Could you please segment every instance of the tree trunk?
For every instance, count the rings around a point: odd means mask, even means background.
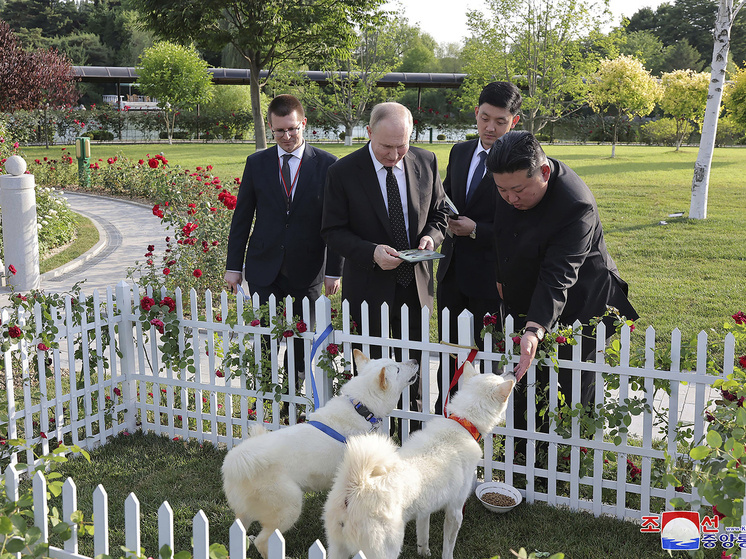
[[[344,145],[347,146],[352,146],[353,134],[353,128],[351,124],[345,124],[345,134]]]
[[[252,60],[250,63],[250,94],[255,134],[255,147],[256,151],[260,151],[266,149],[267,145],[266,140],[266,133],[264,119],[262,114],[260,94],[259,74],[260,70]]]
[[[618,115],[614,120],[613,131],[612,141],[612,145],[611,158],[615,158],[615,150],[617,141],[617,137],[618,125],[620,118]]]
[[[699,150],[694,169],[689,219],[705,219],[707,215],[707,206],[710,170],[715,143],[720,106],[722,97],[730,40],[730,32],[734,17],[733,8],[733,0],[719,0],[719,6],[714,31],[714,44],[711,68],[711,75]],[[743,0],[738,3],[743,6]]]

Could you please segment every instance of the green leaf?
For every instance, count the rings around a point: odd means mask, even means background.
[[[691,450],[689,454],[692,459],[697,460],[701,460],[707,457],[711,453],[711,449],[706,446],[698,446]]]
[[[8,552],[13,553],[18,553],[22,551],[25,547],[25,543],[23,539],[17,538],[13,538],[6,541],[5,548]]]
[[[710,429],[706,436],[706,440],[709,446],[715,449],[720,448],[723,442],[721,435],[717,431]]]
[[[0,534],[7,535],[13,533],[13,524],[10,519],[6,516],[0,516]]]

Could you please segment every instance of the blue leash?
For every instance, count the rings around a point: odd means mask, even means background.
[[[345,437],[330,427],[322,423],[313,420],[309,420],[304,423],[311,425],[315,427],[329,436],[342,443],[346,444],[347,442]]]

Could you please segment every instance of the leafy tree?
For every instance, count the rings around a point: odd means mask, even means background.
[[[715,144],[717,137],[717,127],[729,53],[731,28],[740,9],[746,4],[746,0],[720,0],[713,34],[715,39],[713,49],[710,78],[701,140],[693,176],[689,217],[693,219],[705,219],[707,215],[707,204],[710,168]]]
[[[681,144],[690,131],[690,121],[694,121],[700,128],[703,119],[708,87],[709,77],[708,73],[697,73],[691,70],[677,70],[662,75],[661,82],[664,89],[660,102],[661,108],[675,119],[676,127],[676,152],[680,149]]]
[[[641,61],[645,67],[650,69],[653,75],[660,75],[664,65],[664,46],[660,39],[651,31],[647,30],[634,31],[624,34],[624,39],[620,46],[620,54],[629,55]],[[652,13],[649,7],[644,9]]]
[[[669,72],[680,69],[685,70],[689,69],[698,72],[705,66],[697,49],[690,45],[687,39],[683,39],[667,47],[666,46],[663,52],[664,59],[663,64],[663,70]]]
[[[57,107],[74,103],[78,97],[71,65],[67,58],[53,50],[41,49],[31,52],[24,51],[7,23],[0,20],[0,96],[0,111],[11,112],[20,109],[36,109],[48,106]]]
[[[725,93],[725,106],[732,119],[746,130],[746,67],[739,69],[732,77],[731,83]]]
[[[132,4],[140,13],[145,24],[159,36],[185,44],[195,42],[198,46],[219,50],[230,44],[246,60],[250,70],[251,94],[257,149],[266,148],[264,120],[261,112],[260,91],[277,67],[284,62],[294,60],[301,63],[335,57],[343,58],[345,53],[355,46],[355,26],[363,23],[372,10],[382,4],[384,0],[316,0],[309,2],[290,2],[283,0],[217,0],[210,2],[191,0],[132,0]],[[265,75],[260,80],[260,71],[266,71]]]
[[[179,110],[191,109],[202,103],[208,102],[212,98],[213,88],[211,76],[207,71],[207,64],[199,55],[193,47],[185,47],[167,42],[161,42],[146,50],[141,59],[141,63],[137,68],[138,76],[138,85],[145,94],[158,99],[158,105],[163,111],[169,143],[172,143],[175,120]]]
[[[622,55],[613,60],[607,59],[602,61],[599,69],[589,80],[588,102],[593,109],[600,112],[609,111],[614,117],[612,148],[611,157],[614,159],[619,123],[624,115],[634,115],[645,116],[652,111],[661,94],[661,87],[645,68],[639,60],[629,56]]]
[[[577,109],[585,93],[584,78],[596,70],[599,57],[581,38],[594,43],[602,36],[597,30],[609,19],[608,10],[599,11],[597,4],[584,0],[488,0],[488,13],[476,10],[467,13],[468,23],[472,36],[464,48],[465,70],[469,76],[462,87],[462,101],[465,106],[475,106],[480,92],[485,83],[496,80],[515,81],[524,91],[523,114],[525,127],[533,133]]]
[[[77,2],[54,0],[8,0],[0,15],[14,31],[21,33],[23,29],[41,29],[41,35],[49,38],[65,36],[82,29],[84,25],[84,16],[78,8]]]

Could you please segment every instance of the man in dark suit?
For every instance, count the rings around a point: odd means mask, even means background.
[[[294,298],[293,313],[302,316],[302,299],[307,296],[311,304],[312,322],[316,299],[321,295],[323,283],[327,295],[333,295],[339,288],[342,265],[341,258],[328,250],[320,232],[326,172],[337,157],[304,143],[303,134],[307,120],[301,103],[292,95],[279,95],[272,100],[268,109],[268,123],[278,145],[251,155],[247,160],[229,233],[225,281],[234,293],[245,276],[250,293],[258,293],[263,304],[273,293],[279,302],[289,295]],[[302,345],[296,343],[296,356],[301,356]],[[303,371],[303,360],[296,362],[296,368]]]
[[[443,207],[443,191],[434,153],[409,146],[413,123],[410,111],[398,103],[382,103],[373,108],[367,129],[370,141],[366,146],[348,155],[330,167],[327,178],[322,225],[322,233],[330,248],[345,258],[342,289],[342,297],[349,301],[353,319],[362,326],[361,304],[366,301],[369,306],[370,335],[388,337],[389,332],[381,332],[381,304],[389,304],[391,328],[394,338],[402,338],[401,307],[406,304],[409,310],[408,336],[410,340],[422,340],[421,307],[433,308],[433,261],[409,263],[398,258],[399,250],[407,248],[434,249],[442,242],[446,225],[446,216]],[[419,390],[410,389],[412,404],[420,405]],[[410,357],[419,359],[419,352],[410,352]],[[374,357],[380,354],[380,348],[371,351]]]
[[[531,133],[513,131],[496,140],[487,159],[487,167],[492,174],[499,194],[494,224],[498,289],[505,305],[505,313],[513,316],[517,329],[521,329],[520,360],[514,370],[517,380],[521,379],[534,359],[538,345],[548,330],[558,324],[571,325],[577,320],[584,324],[606,312],[607,305],[617,308],[622,315],[633,320],[639,317],[627,298],[628,289],[606,247],[595,198],[585,183],[564,163],[546,156],[535,137]],[[581,377],[581,404],[594,404],[594,373],[582,372]],[[572,390],[572,371],[559,369],[559,388],[570,402]],[[525,399],[515,395],[516,427],[525,427]],[[595,351],[595,341],[584,336],[582,354],[587,359]],[[546,386],[547,379],[546,368],[542,368],[537,379]],[[591,334],[590,327],[583,334]]]
[[[492,82],[482,89],[475,112],[478,138],[457,144],[451,149],[446,177],[443,184],[445,192],[458,210],[458,216],[448,218],[448,233],[440,250],[446,257],[439,262],[437,276],[437,295],[439,319],[439,335],[444,338],[443,309],[449,309],[449,342],[457,342],[458,317],[466,308],[472,313],[476,342],[479,348],[484,349],[480,334],[485,314],[499,313],[501,302],[497,291],[495,273],[493,224],[497,191],[491,174],[486,172],[485,161],[490,148],[495,140],[514,128],[518,121],[522,98],[518,87],[508,82]],[[449,358],[449,384],[444,388],[441,370],[437,377],[439,392],[435,405],[435,414],[442,414],[443,396],[455,373],[456,360]]]

